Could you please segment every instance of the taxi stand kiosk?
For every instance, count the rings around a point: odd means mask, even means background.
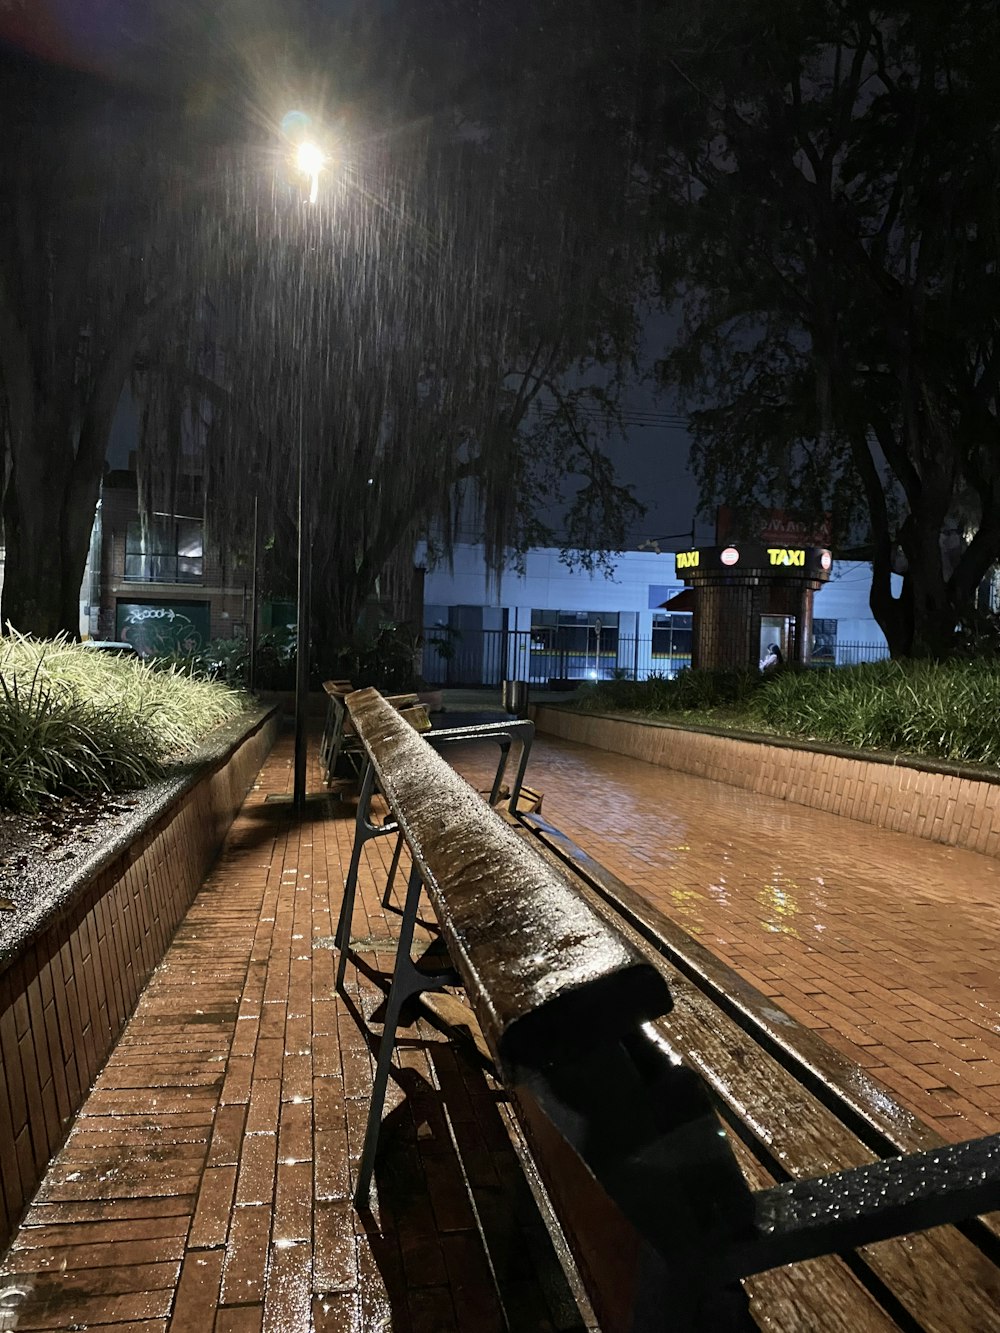
[[[676,554],[676,573],[694,592],[692,651],[692,667],[710,669],[736,669],[757,668],[761,654],[762,632],[768,621],[782,628],[774,631],[773,641],[778,642],[787,662],[808,663],[811,654],[814,593],[827,581],[833,561],[830,551],[824,548],[767,546],[739,541],[723,547],[704,547]]]

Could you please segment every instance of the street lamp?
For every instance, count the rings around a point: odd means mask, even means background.
[[[304,400],[305,391],[301,364],[298,369],[299,383],[297,422],[297,518],[298,524],[297,563],[295,725],[292,804],[297,815],[303,815],[306,802],[307,738],[307,715],[310,655],[310,619],[312,522],[306,491]],[[304,136],[311,119],[301,112],[291,110],[281,121],[281,131],[285,137],[286,169],[307,178],[310,184],[308,203],[314,206],[318,201],[319,177],[330,158],[317,141]]]
[[[300,380],[299,393],[297,454],[297,518],[298,522],[297,577],[297,617],[294,763],[293,768],[293,807],[300,817],[305,809],[307,777],[307,723],[311,630],[311,524],[305,491],[305,446],[302,397],[305,389]],[[308,203],[315,206],[318,198],[319,176],[329,158],[318,143],[308,138],[299,141],[294,154],[294,165],[297,171],[310,180]]]
[[[299,398],[297,456],[298,474],[297,517],[298,524],[297,569],[296,676],[293,781],[293,804],[296,814],[302,815],[306,803],[307,725],[311,631],[311,524],[305,493],[305,452],[302,401],[303,387],[300,381]]]
[[[298,171],[310,180],[310,189],[308,200],[309,204],[316,204],[318,196],[319,176],[327,161],[327,156],[316,142],[309,140],[303,140],[298,146],[295,153],[295,165]]]

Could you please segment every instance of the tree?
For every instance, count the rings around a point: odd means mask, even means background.
[[[649,123],[650,167],[661,187],[662,287],[684,307],[681,345],[664,360],[664,373],[683,389],[693,407],[694,459],[706,500],[782,499],[817,510],[836,505],[842,536],[862,515],[873,560],[872,608],[895,654],[947,654],[985,573],[1000,554],[1000,455],[997,238],[1000,140],[992,53],[1000,32],[998,10],[962,0],[944,7],[932,0],[875,9],[859,0],[760,0],[752,5],[712,0],[690,5],[686,21],[661,39],[668,52],[657,117]],[[892,571],[903,572],[902,594],[891,595]],[[965,536],[958,551],[947,537],[957,528]]]
[[[453,3],[325,6],[291,2],[247,15],[230,6],[151,7],[143,40],[159,21],[183,28],[190,65],[130,48],[147,92],[14,60],[5,81],[4,191],[0,200],[0,424],[7,463],[4,495],[7,559],[3,614],[22,630],[76,632],[77,599],[112,414],[130,374],[143,406],[142,493],[146,508],[177,473],[179,452],[193,433],[206,439],[215,537],[238,543],[255,494],[278,536],[295,522],[290,479],[300,436],[306,445],[316,572],[331,635],[347,634],[366,595],[416,536],[432,530],[447,550],[458,488],[474,484],[491,559],[547,536],[534,501],[550,501],[568,475],[566,549],[618,546],[634,499],[616,484],[593,436],[593,404],[614,419],[608,369],[627,364],[636,332],[634,297],[638,253],[626,223],[636,205],[633,120],[619,66],[631,59],[630,38],[594,3],[457,7]],[[280,157],[278,123],[294,88],[303,89],[341,159],[320,206],[310,210]],[[601,366],[597,385],[586,387],[580,367]]]
[[[165,295],[148,262],[158,211],[152,161],[141,131],[144,109],[138,98],[125,105],[82,74],[53,79],[39,67],[7,57],[0,78],[0,110],[5,128],[0,143],[0,434],[3,455],[3,518],[6,550],[2,621],[42,635],[79,630],[79,595],[111,422],[146,324]],[[128,136],[123,132],[125,110],[131,118]]]
[[[199,386],[210,403],[207,432],[213,521],[228,535],[244,531],[253,494],[264,502],[272,531],[288,533],[294,518],[294,485],[300,437],[308,471],[317,619],[331,645],[350,636],[363,603],[396,557],[430,532],[446,552],[462,487],[472,487],[491,561],[549,535],[538,514],[568,477],[566,553],[619,546],[634,499],[617,485],[593,437],[593,404],[613,419],[614,393],[580,378],[581,363],[624,366],[634,346],[640,251],[626,224],[636,204],[630,127],[617,99],[594,98],[592,85],[619,51],[597,6],[525,6],[525,28],[507,18],[499,32],[493,10],[438,5],[395,6],[386,27],[374,31],[370,7],[362,7],[361,34],[342,13],[321,46],[335,51],[338,117],[317,115],[309,132],[324,135],[330,158],[316,203],[304,202],[303,182],[291,167],[300,121],[270,145],[229,152],[215,167],[215,194],[198,199],[180,227],[175,265],[187,264],[187,325],[148,349],[143,388],[151,449],[181,435],[164,424],[190,409],[187,388]],[[160,456],[161,481],[167,481],[177,460],[169,448]],[[562,79],[551,76],[556,51],[567,49]]]

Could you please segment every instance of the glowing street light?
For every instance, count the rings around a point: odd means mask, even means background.
[[[327,156],[318,144],[310,140],[304,140],[298,146],[295,153],[295,164],[298,171],[310,179],[309,204],[317,203],[319,176],[327,161]]]
[[[302,816],[306,805],[307,752],[308,748],[307,719],[310,655],[310,611],[312,540],[312,520],[306,497],[306,448],[304,414],[304,384],[300,369],[297,432],[297,557],[295,727],[292,804],[297,815]],[[283,165],[282,176],[286,184],[291,184],[290,173],[297,173],[310,181],[309,204],[316,205],[318,197],[319,175],[332,161],[319,142],[308,136],[312,118],[300,111],[290,111],[282,118],[280,159]],[[283,799],[276,793],[267,799]]]
[[[297,625],[296,642],[295,737],[293,772],[293,807],[300,818],[304,811],[306,799],[307,755],[307,727],[306,723],[309,681],[311,570],[311,543],[310,518],[305,496],[305,439],[300,385],[297,452],[298,489],[297,506],[298,531],[296,615]],[[323,149],[315,140],[305,137],[297,142],[293,158],[294,168],[310,181],[309,204],[314,206],[318,200],[319,177],[329,160]],[[300,132],[310,123],[302,113],[289,113],[283,123],[283,129]]]

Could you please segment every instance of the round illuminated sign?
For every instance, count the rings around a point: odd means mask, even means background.
[[[820,561],[821,568],[825,571],[830,571],[832,564],[832,555],[830,551],[826,550],[821,552]]]
[[[728,566],[733,566],[738,562],[740,557],[739,552],[735,547],[730,546],[723,549],[720,554],[720,560],[723,565]]]

